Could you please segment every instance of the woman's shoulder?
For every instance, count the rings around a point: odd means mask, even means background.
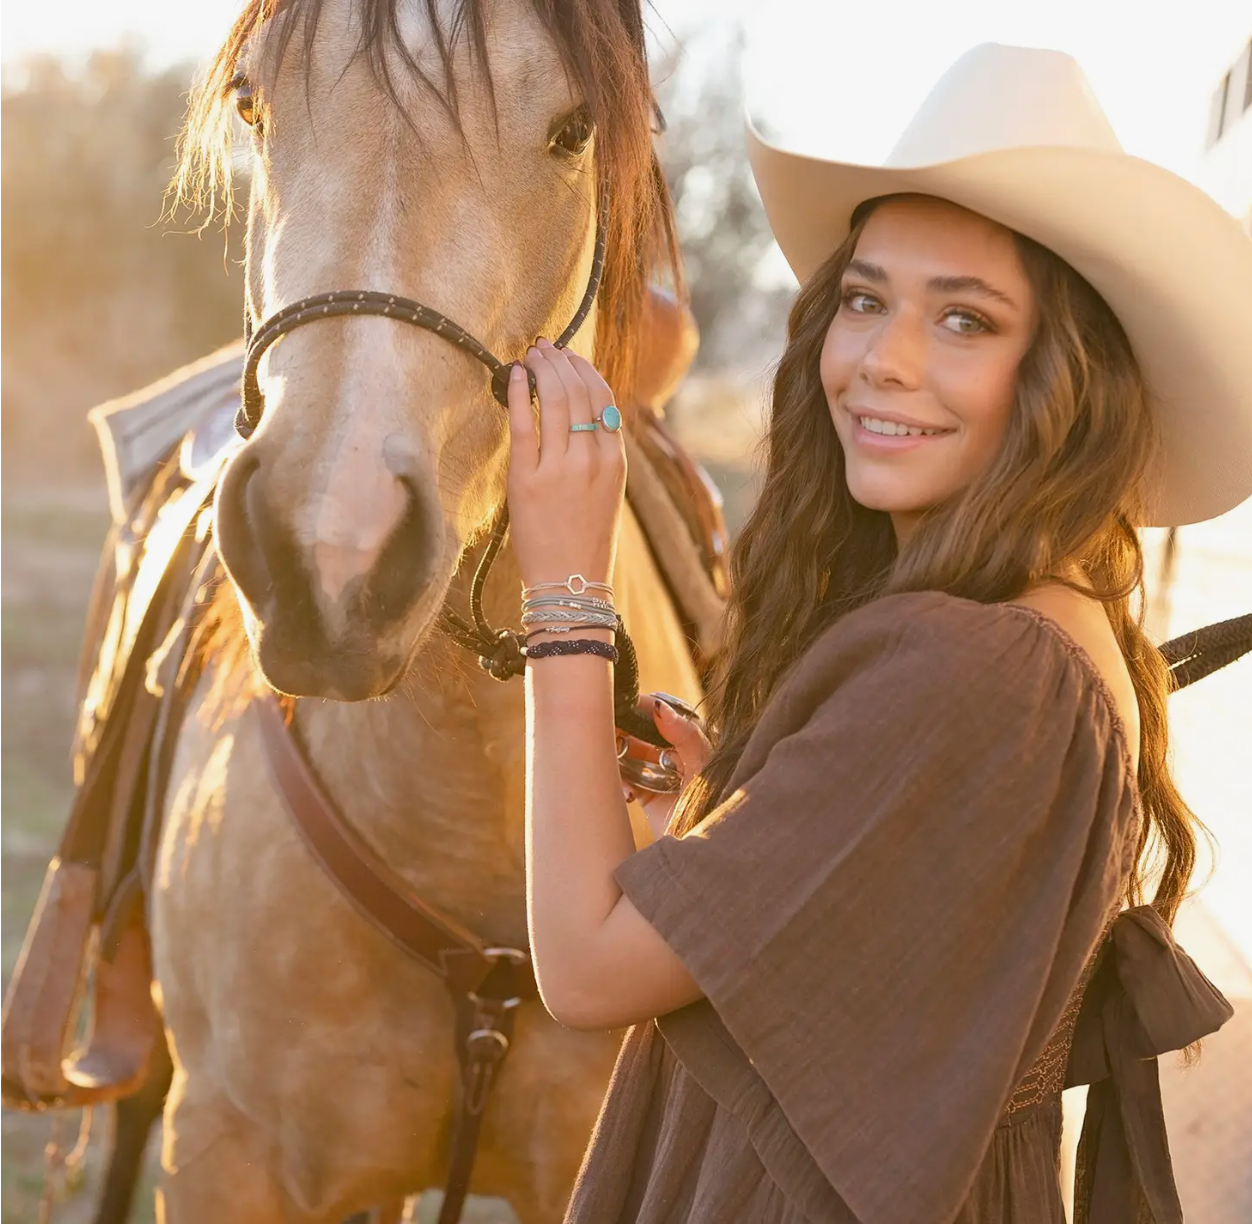
[[[1090,674],[1122,726],[1128,746],[1136,764],[1139,756],[1140,718],[1138,698],[1128,666],[1103,605],[1097,600],[1060,583],[1041,584],[1020,596],[1011,606],[1032,617],[1044,628],[1058,637],[1078,664]]]
[[[1018,602],[986,603],[940,591],[926,590],[881,596],[842,616],[819,635],[803,660],[804,665],[820,667],[828,659],[856,653],[866,658],[898,657],[963,671],[1002,656],[1006,650],[1034,647],[1048,625],[1043,617]],[[1054,645],[1062,653],[1066,634],[1058,633]]]
[[[1053,597],[987,604],[939,591],[918,591],[883,596],[844,616],[818,637],[795,669],[793,682],[812,693],[833,692],[854,676],[874,675],[903,699],[951,696],[953,709],[992,700],[1025,711],[1057,707],[1058,698],[1068,695],[1072,709],[1110,723],[1131,753],[1135,726],[1122,716],[1127,700],[1116,680],[1119,659],[1087,647],[1099,640],[1085,614],[1079,615],[1070,601],[1087,601],[1071,592],[1066,600]]]

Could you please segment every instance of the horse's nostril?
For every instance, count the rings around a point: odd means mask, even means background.
[[[365,612],[380,629],[404,615],[429,580],[433,558],[433,539],[428,535],[429,521],[422,496],[415,482],[406,475],[397,479],[405,491],[406,505],[400,520],[381,552],[365,593]]]
[[[223,477],[218,496],[217,523],[219,553],[233,581],[254,611],[259,614],[277,591],[284,588],[307,590],[308,578],[290,533],[272,512],[266,498],[260,460],[245,449],[229,467]]]
[[[234,583],[254,607],[271,585],[261,550],[255,544],[255,525],[251,522],[251,510],[253,478],[259,468],[259,457],[246,447],[229,464],[222,478],[217,495],[215,526],[219,554]]]

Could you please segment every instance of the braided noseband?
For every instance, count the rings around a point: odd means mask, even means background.
[[[240,408],[236,416],[236,430],[247,440],[260,424],[265,402],[256,376],[261,358],[278,339],[304,324],[336,316],[369,315],[392,318],[431,332],[480,361],[490,372],[493,397],[506,408],[508,376],[512,363],[502,362],[464,328],[431,308],[407,297],[371,290],[340,290],[314,295],[284,307],[262,322],[253,332],[250,310],[245,309],[245,334],[246,348]],[[565,347],[582,326],[596,298],[604,268],[607,234],[608,208],[607,194],[602,191],[599,199],[595,248],[586,291],[573,317],[555,343],[557,347]]]

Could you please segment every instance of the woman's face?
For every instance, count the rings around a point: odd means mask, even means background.
[[[821,375],[833,421],[845,452],[848,487],[858,504],[891,513],[898,540],[904,540],[920,513],[964,488],[998,453],[1014,400],[1017,370],[1034,333],[1034,295],[1018,256],[1011,231],[979,215],[943,201],[921,196],[884,202],[868,218],[842,282],[840,304],[827,333],[821,357]]]

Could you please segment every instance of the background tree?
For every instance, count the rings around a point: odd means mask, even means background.
[[[160,222],[163,193],[174,166],[174,140],[183,118],[190,67],[183,65],[156,72],[148,70],[137,47],[95,53],[78,69],[51,58],[31,61],[3,85],[2,173],[3,397],[6,466],[81,461],[95,463],[95,445],[83,415],[94,403],[140,386],[230,340],[240,331],[241,278],[238,267],[240,234],[234,234],[228,251],[219,232],[197,236]]]
[[[741,83],[742,35],[716,26],[687,38],[679,51],[671,54],[653,71],[667,125],[661,144],[662,161],[675,205],[693,313],[702,333],[698,368],[739,370],[763,363],[780,349],[786,310],[795,286],[786,283],[748,163],[743,134],[744,108]]]

